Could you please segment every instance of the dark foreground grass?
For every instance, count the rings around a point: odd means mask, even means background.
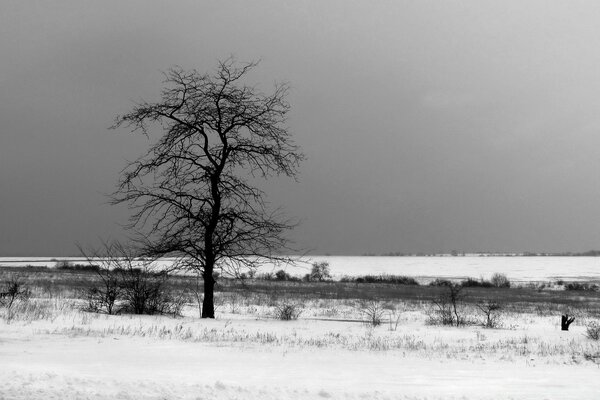
[[[219,278],[216,290],[224,294],[238,293],[247,295],[254,293],[268,296],[272,299],[291,299],[304,300],[327,299],[346,299],[421,302],[430,302],[445,295],[449,288],[442,286],[422,286],[407,284],[348,282],[331,281],[327,282],[240,280]],[[530,311],[538,313],[550,313],[562,310],[583,310],[600,314],[600,292],[592,290],[554,290],[523,287],[511,288],[481,287],[463,287],[464,302],[474,304],[484,300],[492,300],[503,305],[506,310],[523,311]],[[34,295],[43,296],[82,297],[84,290],[100,284],[100,278],[94,270],[47,268],[39,267],[0,267],[0,282],[5,281],[8,274],[18,274]],[[194,276],[174,275],[169,280],[168,285],[171,290],[192,293],[198,286],[202,288],[202,281],[198,282]]]

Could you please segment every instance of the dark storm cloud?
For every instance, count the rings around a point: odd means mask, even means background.
[[[131,160],[147,148],[147,139],[107,130],[116,115],[127,111],[136,100],[157,98],[163,71],[174,64],[203,71],[214,68],[216,60],[234,53],[240,60],[263,59],[253,78],[267,92],[275,81],[287,80],[292,82],[290,128],[307,155],[300,184],[278,181],[266,185],[271,199],[304,222],[292,235],[300,246],[321,252],[353,254],[390,251],[509,250],[585,250],[600,243],[598,208],[600,201],[599,169],[600,87],[599,6],[591,2],[387,2],[268,2],[156,2],[152,1],[104,2],[63,1],[53,5],[43,2],[7,2],[0,13],[0,188],[0,253],[58,255],[76,252],[74,242],[93,243],[97,238],[123,235],[117,223],[125,220],[126,210],[107,206],[103,194],[111,191],[126,158]]]

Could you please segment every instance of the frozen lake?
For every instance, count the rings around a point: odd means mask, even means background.
[[[454,257],[449,256],[431,257],[344,257],[333,256],[329,257],[311,257],[316,261],[327,261],[330,265],[332,273],[338,276],[345,275],[386,274],[404,275],[416,277],[437,277],[448,278],[479,277],[488,278],[495,273],[505,273],[511,280],[520,281],[539,281],[559,279],[574,280],[593,280],[600,279],[600,258],[596,257],[491,257],[476,256]]]
[[[283,268],[293,275],[302,276],[310,270],[311,263],[325,261],[329,263],[333,276],[338,278],[344,275],[353,276],[371,274],[391,274],[427,278],[436,277],[449,278],[478,277],[489,278],[494,272],[505,273],[512,281],[539,281],[560,279],[571,280],[600,280],[600,257],[517,257],[471,256],[400,257],[360,256],[307,256],[296,266],[288,266]],[[66,260],[72,263],[86,263],[84,258],[14,257],[10,258],[0,258],[0,265],[9,266],[22,266],[29,265],[54,267],[57,260]],[[272,271],[282,268],[278,266],[266,265],[259,270],[263,272]],[[164,263],[169,264],[170,260],[165,260]]]

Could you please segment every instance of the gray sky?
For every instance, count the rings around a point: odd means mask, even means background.
[[[215,68],[216,60],[234,54],[239,60],[263,60],[251,79],[267,92],[275,81],[288,80],[292,86],[289,128],[308,157],[301,169],[301,183],[275,181],[268,185],[269,199],[303,221],[292,234],[297,246],[319,253],[350,254],[396,251],[577,251],[600,247],[600,3],[593,1],[309,1],[57,1],[0,2],[0,250],[1,255],[64,255],[77,253],[74,243],[93,244],[100,238],[123,237],[119,223],[125,221],[128,210],[107,205],[103,193],[111,192],[126,159],[134,159],[148,147],[147,139],[108,129],[116,115],[128,111],[136,100],[157,100],[163,71],[174,65],[206,71]]]

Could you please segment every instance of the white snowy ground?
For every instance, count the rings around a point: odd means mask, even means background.
[[[600,352],[598,343],[584,337],[584,327],[573,325],[570,332],[560,332],[554,317],[531,315],[510,315],[505,318],[505,329],[489,330],[474,326],[461,328],[431,326],[424,324],[424,316],[418,311],[404,311],[396,331],[385,325],[373,328],[361,323],[304,319],[288,322],[265,318],[266,314],[251,315],[223,314],[216,320],[208,321],[190,317],[176,319],[165,317],[109,316],[82,313],[74,309],[64,308],[43,319],[0,321],[0,399],[380,399],[600,399],[600,369],[595,358]]]

